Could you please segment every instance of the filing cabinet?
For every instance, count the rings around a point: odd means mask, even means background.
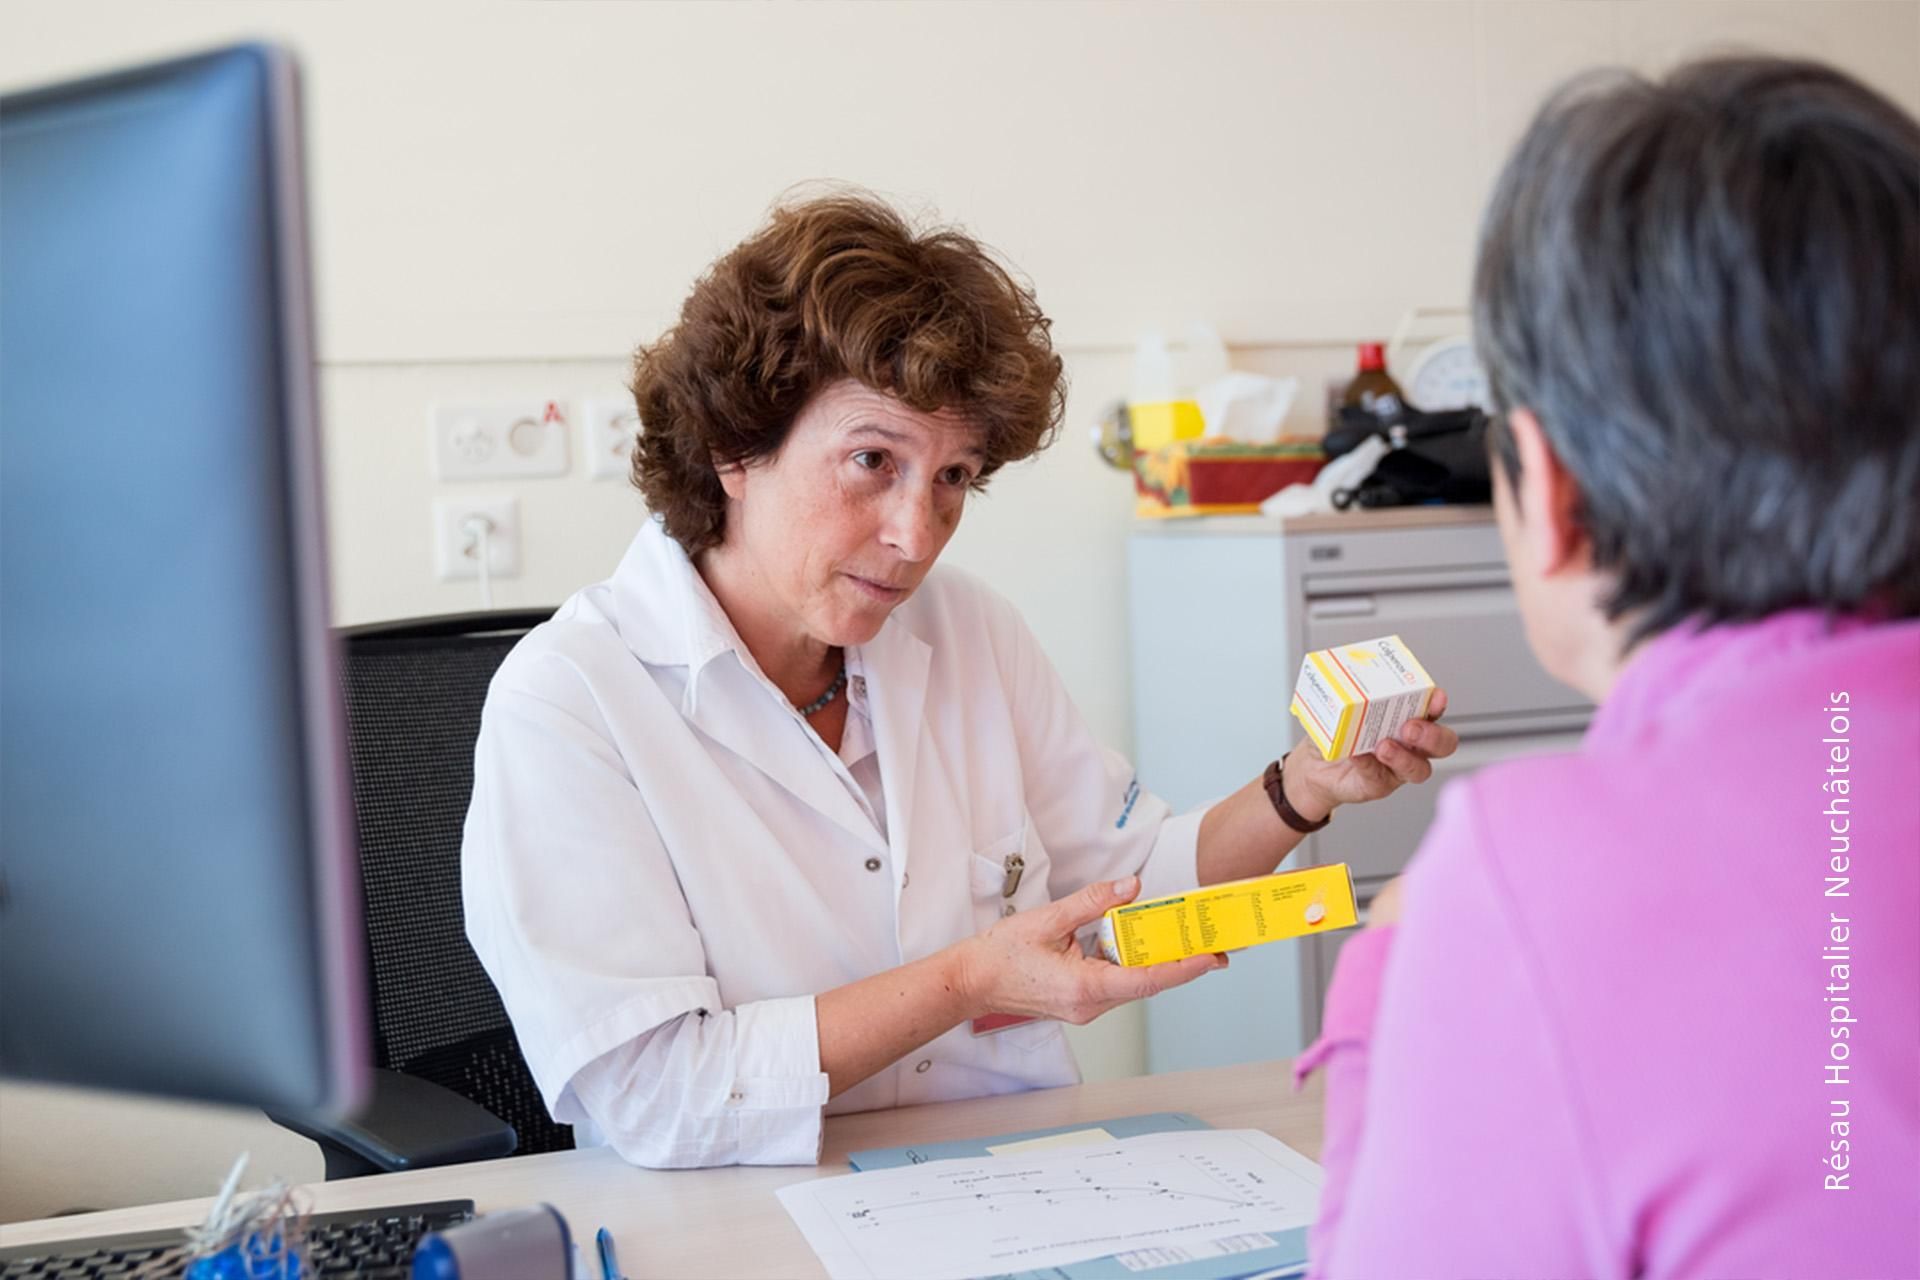
[[[1351,866],[1364,908],[1385,881],[1404,868],[1430,823],[1440,785],[1484,765],[1525,754],[1574,748],[1593,709],[1585,698],[1545,673],[1527,647],[1490,507],[1439,507],[1288,518],[1238,517],[1140,523],[1128,541],[1128,579],[1135,757],[1142,784],[1182,811],[1236,790],[1302,736],[1288,712],[1294,678],[1306,650],[1399,633],[1449,696],[1446,720],[1463,739],[1455,756],[1438,764],[1433,783],[1402,789],[1383,801],[1340,811],[1331,825],[1303,842],[1282,867],[1345,861]],[[1347,932],[1270,944],[1237,954],[1230,969],[1152,999],[1146,1011],[1148,1069],[1155,1072],[1294,1056],[1318,1034],[1325,989]]]

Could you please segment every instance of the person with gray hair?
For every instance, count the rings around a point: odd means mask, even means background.
[[[1326,1190],[1311,1246],[1317,1276],[1920,1276],[1920,640],[1920,123],[1844,73],[1809,62],[1747,56],[1695,62],[1657,81],[1616,73],[1581,77],[1548,100],[1509,159],[1485,214],[1474,286],[1475,335],[1499,408],[1491,439],[1497,517],[1530,645],[1547,669],[1600,704],[1579,751],[1495,765],[1445,789],[1426,842],[1340,956],[1321,1039],[1296,1062],[1297,1077],[1327,1068]]]

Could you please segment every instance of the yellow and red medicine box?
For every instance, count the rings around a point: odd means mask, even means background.
[[[1436,684],[1399,637],[1395,635],[1309,652],[1303,661],[1290,709],[1326,760],[1333,761],[1370,752],[1409,720],[1425,716]]]
[[[1151,965],[1203,953],[1235,950],[1267,942],[1348,927],[1358,922],[1350,869],[1343,862],[1223,883],[1110,909],[1101,920],[1098,946],[1106,959],[1125,966]]]

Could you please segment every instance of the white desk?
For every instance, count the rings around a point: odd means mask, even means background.
[[[562,1211],[591,1254],[591,1235],[603,1224],[614,1233],[622,1269],[632,1277],[694,1278],[822,1277],[825,1273],[773,1193],[794,1182],[850,1172],[845,1156],[858,1149],[998,1134],[1156,1111],[1188,1111],[1221,1128],[1260,1128],[1317,1160],[1321,1143],[1320,1076],[1301,1094],[1291,1092],[1289,1063],[1273,1062],[1112,1081],[1047,1091],[829,1118],[819,1166],[653,1171],[632,1168],[605,1149],[556,1153],[311,1185],[315,1211],[377,1207],[388,1203],[471,1198],[481,1212],[547,1201]],[[0,1227],[0,1245],[11,1246],[188,1224],[202,1218],[208,1201],[199,1199]]]

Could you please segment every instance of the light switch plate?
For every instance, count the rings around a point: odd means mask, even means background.
[[[435,403],[430,414],[430,439],[435,477],[442,481],[482,480],[560,476],[569,472],[569,420],[564,404],[554,399],[479,403]]]
[[[593,479],[623,480],[630,475],[632,451],[640,428],[640,421],[630,395],[593,397],[585,402],[582,413],[585,447],[589,461],[589,472]]]

